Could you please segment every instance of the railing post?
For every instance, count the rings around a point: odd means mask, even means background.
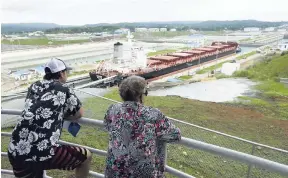
[[[250,164],[249,163],[247,174],[247,178],[249,178],[250,177],[252,165]],[[256,145],[254,143],[252,147],[251,155],[254,155]]]
[[[164,153],[163,157],[164,155],[164,166],[168,165],[167,164],[167,145],[166,141],[163,145]]]

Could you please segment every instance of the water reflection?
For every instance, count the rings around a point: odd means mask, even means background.
[[[164,96],[173,95],[180,96],[186,98],[204,101],[219,102],[223,102],[232,101],[239,96],[246,95],[250,95],[256,92],[252,90],[252,86],[256,84],[255,83],[247,79],[220,79],[222,80],[218,80],[203,82],[194,83],[186,85],[178,86],[172,88],[162,89],[156,91],[152,91],[148,94],[150,95],[157,96]]]

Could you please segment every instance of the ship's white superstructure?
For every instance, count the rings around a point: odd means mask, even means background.
[[[102,71],[118,71],[121,73],[127,73],[132,71],[130,70],[137,70],[142,69],[147,67],[147,59],[146,52],[142,46],[137,46],[132,43],[133,35],[130,34],[130,30],[127,36],[128,42],[124,44],[119,42],[115,43],[114,45],[114,49],[113,56],[110,60],[106,61],[105,62],[101,67]]]

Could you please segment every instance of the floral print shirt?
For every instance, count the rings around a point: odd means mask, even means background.
[[[57,144],[61,134],[63,117],[73,115],[80,109],[81,103],[72,90],[66,86],[55,80],[45,80],[41,81],[37,81],[29,87],[25,103],[24,109],[22,112],[21,119],[15,127],[12,133],[12,136],[8,148],[8,153],[19,160],[30,161],[44,161],[51,158],[54,154],[53,146],[60,146]]]
[[[165,150],[163,146],[164,142],[171,142],[179,140],[181,139],[180,130],[173,125],[159,110],[154,108],[145,106],[137,102],[127,101],[121,104],[114,104],[109,107],[104,120],[105,127],[108,131],[110,136],[109,140],[108,155],[106,161],[106,165],[105,176],[109,178],[128,178],[141,177],[150,178],[163,177],[165,162],[164,154]]]

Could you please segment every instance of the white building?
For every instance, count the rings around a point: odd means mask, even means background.
[[[196,33],[197,31],[193,29],[190,29],[189,32],[192,33]]]
[[[284,29],[278,29],[277,32],[286,32],[288,30],[286,29],[282,28]]]
[[[146,28],[135,28],[135,32],[147,32],[149,30]]]
[[[19,80],[23,80],[21,81],[26,80],[30,80],[32,77],[32,75],[30,71],[25,71],[27,70],[23,71],[25,70],[21,70],[16,72],[15,72],[10,75],[13,77],[14,77],[14,79],[18,81]]]
[[[172,32],[174,32],[178,31],[174,28],[169,30]]]
[[[245,29],[244,27],[244,32],[259,32],[260,30],[260,28],[254,27],[246,27]]]
[[[122,28],[115,30],[115,32],[113,33],[118,34],[127,34],[128,32],[129,30],[130,32],[130,29]]]
[[[159,28],[149,28],[148,31],[151,32],[159,32]]]
[[[167,28],[160,28],[161,33],[162,32],[166,32],[167,30]]]
[[[287,28],[288,26],[288,24],[284,24],[278,27],[279,28]]]
[[[234,72],[239,70],[240,68],[240,64],[238,63],[225,63],[222,65],[221,72],[222,73],[226,75],[231,76]]]
[[[44,36],[44,32],[40,31],[34,31],[36,32],[28,33],[28,36],[33,36],[37,37]]]
[[[267,32],[271,32],[275,31],[275,27],[267,27],[269,28],[265,28],[264,31]]]
[[[282,51],[287,51],[288,49],[288,43],[281,43],[283,44],[278,44],[278,49],[280,49]]]

